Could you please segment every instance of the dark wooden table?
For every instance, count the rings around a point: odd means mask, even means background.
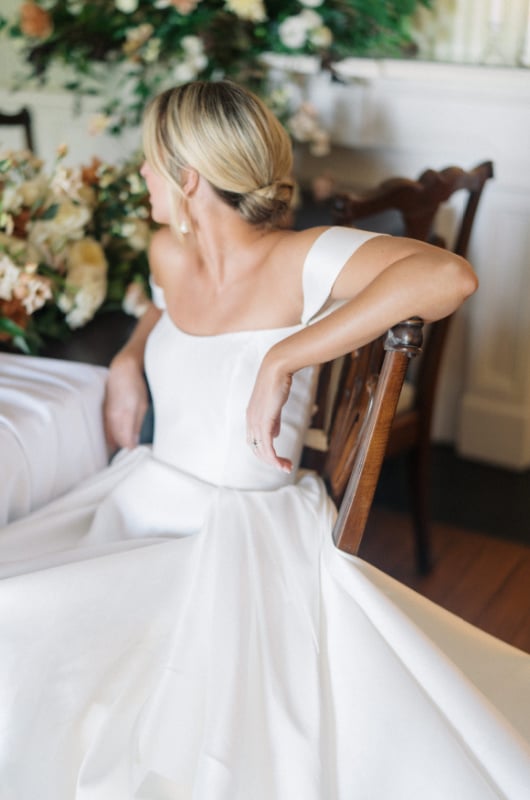
[[[108,366],[114,355],[125,343],[131,334],[137,322],[136,318],[121,311],[101,312],[85,326],[72,332],[71,336],[64,342],[54,341],[48,343],[40,354],[45,357],[71,360],[103,366]]]

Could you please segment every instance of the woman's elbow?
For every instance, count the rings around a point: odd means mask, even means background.
[[[457,255],[446,251],[436,264],[437,277],[432,287],[433,292],[430,299],[429,305],[424,315],[418,315],[431,322],[449,315],[456,311],[478,288],[478,279],[473,269],[467,260]]]
[[[453,260],[453,268],[454,272],[453,281],[453,285],[457,287],[462,303],[478,289],[479,282],[478,278],[471,264],[465,258],[456,255]]]

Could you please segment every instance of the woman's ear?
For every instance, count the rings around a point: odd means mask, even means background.
[[[188,197],[192,196],[195,192],[199,183],[199,172],[195,169],[190,167],[186,167],[181,169],[181,187],[184,194]]]

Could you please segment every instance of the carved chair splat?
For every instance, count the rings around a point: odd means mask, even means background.
[[[417,318],[395,325],[386,335],[340,359],[325,365],[321,369],[316,398],[316,409],[302,464],[319,470],[338,509],[338,514],[333,533],[335,545],[348,553],[357,554],[360,545],[373,499],[395,412],[410,358],[421,350],[423,322]],[[325,437],[325,447],[321,446],[321,437]],[[317,427],[325,421],[325,428]]]
[[[401,217],[404,235],[446,247],[446,242],[436,233],[435,226],[437,211],[457,192],[465,192],[467,196],[454,241],[450,248],[456,254],[466,256],[476,214],[485,184],[493,175],[493,163],[487,160],[468,171],[453,166],[437,171],[428,168],[416,181],[401,177],[389,178],[373,189],[360,194],[338,193],[332,199],[333,223],[363,227],[362,220],[390,211],[398,211]],[[417,565],[420,572],[426,573],[432,565],[429,530],[429,493],[432,419],[441,362],[451,322],[450,316],[429,326],[414,382],[411,403],[396,413],[388,442],[387,455],[392,456],[405,452],[409,454],[409,479]]]

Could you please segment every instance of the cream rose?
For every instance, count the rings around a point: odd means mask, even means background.
[[[262,0],[226,0],[225,4],[226,8],[240,18],[256,22],[260,22],[267,19],[266,9]]]
[[[44,248],[50,248],[54,252],[58,252],[67,241],[81,239],[84,233],[84,229],[91,217],[90,209],[82,205],[78,205],[68,200],[59,204],[57,212],[54,217],[48,220],[40,220],[30,224],[28,236],[29,242],[39,249]]]
[[[13,291],[13,296],[21,302],[27,314],[31,315],[53,297],[50,280],[43,276],[34,274],[34,270],[31,268],[21,272],[16,286]]]
[[[3,300],[10,301],[13,296],[13,292],[22,270],[16,266],[8,256],[5,255],[0,258],[0,299]]]
[[[138,251],[146,250],[149,242],[150,234],[150,227],[146,220],[132,217],[126,220],[123,224],[120,231],[120,235],[125,238],[132,249]]]
[[[107,287],[107,273],[108,267],[104,252],[100,244],[90,237],[86,237],[74,243],[69,250],[67,260],[66,290],[59,299],[59,307],[66,312],[66,321],[69,327],[73,329],[83,326],[91,319],[105,299]]]

